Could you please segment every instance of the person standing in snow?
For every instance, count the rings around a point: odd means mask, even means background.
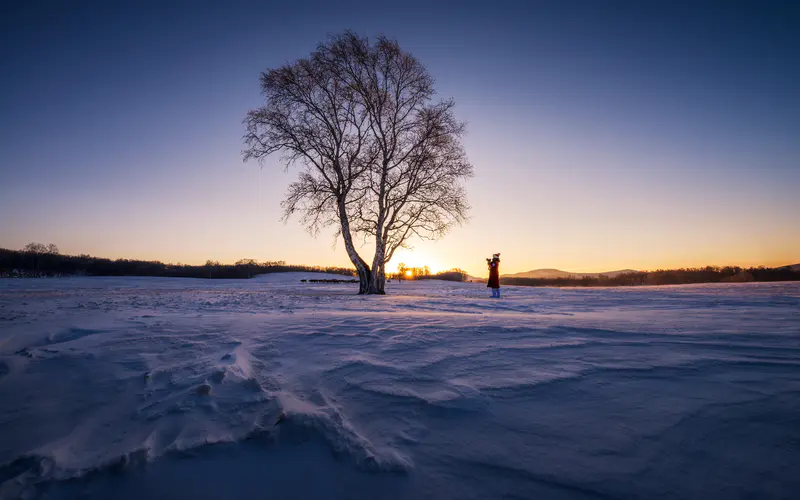
[[[499,273],[500,253],[495,253],[491,259],[486,258],[489,271],[489,278],[487,286],[492,289],[492,298],[500,298],[500,290]]]

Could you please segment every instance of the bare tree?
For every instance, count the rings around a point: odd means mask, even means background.
[[[368,173],[371,156],[368,115],[355,98],[352,89],[336,70],[321,46],[310,57],[261,74],[261,89],[268,102],[264,107],[249,112],[245,120],[247,130],[244,138],[248,147],[244,152],[244,159],[261,159],[275,152],[281,152],[287,168],[297,163],[303,168],[296,181],[291,184],[283,204],[284,220],[299,212],[303,224],[314,234],[322,227],[337,224],[350,260],[356,268],[360,279],[360,293],[369,293],[370,268],[357,252],[350,226],[349,207],[358,197],[354,190],[359,178]]]
[[[251,278],[255,275],[255,271],[258,269],[258,264],[256,260],[248,258],[244,258],[235,262],[235,266],[243,268],[247,271],[247,277]]]
[[[38,272],[46,255],[59,255],[59,249],[55,244],[51,243],[47,245],[40,243],[32,242],[23,247],[23,252],[27,254],[32,263],[31,267],[36,272]]]
[[[23,252],[34,255],[47,253],[47,246],[40,243],[33,242],[28,244],[24,247]]]
[[[397,276],[398,280],[401,280],[406,277],[406,272],[408,268],[407,268],[406,264],[402,262],[398,264],[397,269]]]
[[[297,181],[291,184],[283,205],[285,218],[299,211],[306,227],[314,234],[322,227],[335,224],[359,276],[361,293],[384,293],[385,267],[397,249],[406,246],[411,237],[436,238],[443,236],[453,225],[463,223],[469,208],[462,182],[473,175],[460,141],[465,126],[454,118],[452,100],[434,102],[434,81],[422,64],[411,55],[402,51],[396,41],[380,37],[373,43],[348,31],[320,44],[310,57],[265,73],[261,79],[262,92],[268,100],[266,106],[248,113],[245,158],[262,158],[280,150],[287,167],[299,162],[304,168]],[[375,241],[375,248],[371,268],[355,249],[354,235]]]
[[[331,45],[332,59],[338,63],[337,72],[345,75],[367,112],[377,157],[372,163],[364,194],[357,203],[356,230],[374,237],[375,251],[372,266],[371,293],[383,293],[385,281],[385,266],[398,248],[404,247],[412,235],[427,240],[442,237],[454,224],[463,223],[469,209],[461,182],[472,176],[472,168],[459,141],[466,127],[454,118],[452,100],[434,102],[434,81],[423,65],[411,55],[402,51],[396,41],[380,36],[374,45],[351,32],[335,38]]]
[[[56,244],[51,243],[46,245],[41,243],[32,242],[23,247],[23,252],[30,254],[47,254],[58,255],[60,252]]]

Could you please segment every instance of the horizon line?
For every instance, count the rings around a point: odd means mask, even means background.
[[[546,270],[564,272],[577,275],[584,274],[594,274],[617,273],[621,271],[638,272],[649,272],[686,269],[700,269],[708,267],[716,267],[720,268],[731,267],[738,267],[744,269],[757,268],[761,267],[773,269],[800,265],[800,260],[796,262],[782,265],[771,266],[763,264],[746,266],[737,264],[710,264],[699,266],[657,267],[650,269],[644,269],[624,268],[601,271],[573,271],[552,267],[542,267],[528,270],[501,274],[501,276],[508,276]],[[60,252],[56,255],[68,257],[75,257],[88,256],[89,258],[115,260],[124,260],[146,262],[156,262],[164,265],[183,266],[195,266],[200,267],[204,266],[210,261],[222,266],[235,266],[235,262],[228,263],[209,258],[202,262],[195,263],[178,261],[174,262],[157,259],[134,258],[128,257],[106,257],[93,255],[86,253],[77,254]],[[349,269],[353,265],[326,265],[291,263],[283,259],[265,259],[261,260],[254,258],[243,257],[237,260],[252,260],[258,263],[281,263],[288,266]],[[477,279],[483,275],[474,275],[456,266],[430,273],[437,274],[459,269],[466,274]],[[0,247],[0,251],[25,253],[25,249],[15,249]],[[412,266],[416,267],[426,267],[424,266]]]

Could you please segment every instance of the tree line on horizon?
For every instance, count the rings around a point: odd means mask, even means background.
[[[460,268],[456,268],[436,273],[431,273],[428,266],[411,267],[403,263],[398,263],[397,272],[389,276],[394,278],[399,281],[406,280],[421,280],[432,279],[450,281],[464,282],[468,281],[469,277],[468,273]]]
[[[744,268],[737,266],[708,266],[700,268],[683,268],[670,270],[640,271],[619,274],[615,276],[601,275],[596,277],[588,276],[579,277],[545,278],[500,277],[501,285],[532,286],[581,287],[623,286],[672,285],[704,283],[761,282],[788,281],[800,281],[800,270],[796,270],[789,266],[771,268],[762,266],[756,267]]]
[[[204,265],[175,264],[131,259],[113,259],[94,257],[86,254],[76,255],[65,255],[60,253],[57,246],[53,244],[45,245],[38,243],[30,243],[22,250],[0,249],[0,277],[47,277],[70,276],[134,276],[224,279],[246,279],[263,274],[285,272],[321,272],[351,276],[355,275],[354,269],[332,266],[291,265],[282,260],[259,262],[253,259],[242,259],[233,264],[224,264],[217,261],[208,260]]]
[[[334,266],[291,265],[282,260],[258,262],[254,259],[241,259],[233,264],[225,264],[211,260],[202,265],[175,264],[131,259],[113,259],[94,257],[86,254],[76,255],[62,255],[55,244],[30,243],[21,250],[0,249],[0,277],[114,276],[177,277],[215,279],[246,279],[263,274],[285,272],[322,272],[352,277],[357,275],[354,269]],[[684,268],[669,270],[639,271],[610,276],[606,275],[557,278],[538,278],[500,277],[501,285],[522,286],[588,287],[623,286],[672,285],[702,283],[800,281],[800,269],[790,266],[771,268],[762,266],[745,268],[737,266],[708,266],[700,268]],[[400,264],[394,278],[402,280],[427,280],[432,279],[463,282],[470,280],[469,274],[458,268],[432,274],[427,266],[411,267]]]

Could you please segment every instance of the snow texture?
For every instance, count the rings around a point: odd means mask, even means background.
[[[797,498],[800,482],[800,285],[788,283],[589,289],[503,287],[503,299],[491,299],[483,284],[426,281],[387,284],[388,296],[356,296],[356,285],[299,283],[315,274],[286,272],[243,281],[143,278],[8,279],[0,282],[0,498],[561,498]]]

